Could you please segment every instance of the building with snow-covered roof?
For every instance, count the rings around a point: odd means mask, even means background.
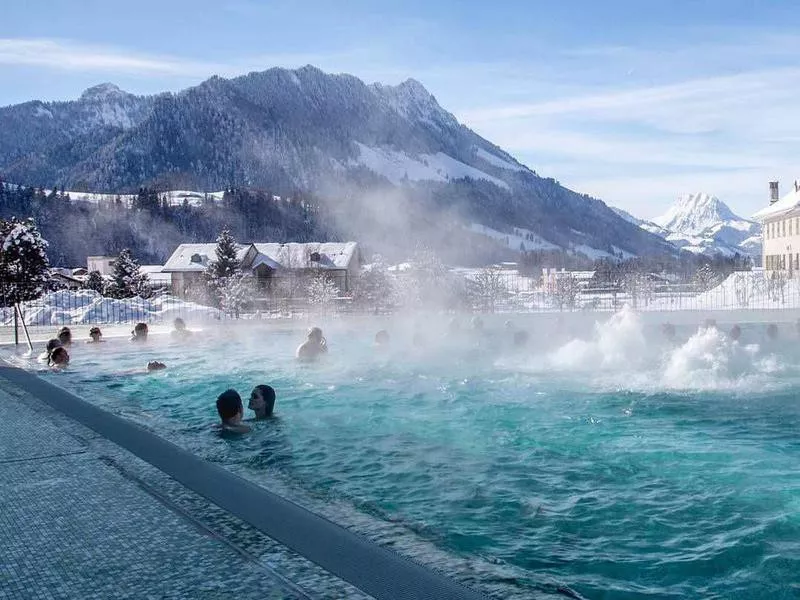
[[[753,215],[754,219],[762,223],[763,238],[762,251],[762,266],[767,270],[773,271],[780,270],[794,271],[800,269],[800,182],[795,181],[792,191],[780,198],[778,182],[770,182],[770,204]]]
[[[283,279],[300,280],[304,275],[311,276],[323,272],[329,275],[344,293],[349,290],[360,267],[357,242],[330,243],[309,242],[305,243],[257,243],[237,245],[237,258],[240,262],[242,269],[251,272],[261,290],[270,290]],[[209,264],[215,260],[216,243],[202,244],[181,244],[167,261],[161,272],[171,274],[172,290],[179,296],[185,295],[188,289],[200,281]]]

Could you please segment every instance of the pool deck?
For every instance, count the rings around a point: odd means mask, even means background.
[[[365,594],[296,556],[288,556],[286,549],[108,440],[58,412],[0,375],[0,598],[316,598],[327,597],[368,598]]]

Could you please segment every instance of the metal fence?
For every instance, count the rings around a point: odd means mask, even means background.
[[[104,325],[141,323],[170,325],[178,316],[188,322],[202,322],[246,318],[289,317],[312,312],[316,314],[349,313],[370,314],[427,308],[484,313],[503,312],[547,312],[616,311],[627,305],[639,311],[693,311],[800,309],[800,278],[787,272],[752,271],[735,273],[704,290],[693,284],[668,284],[641,277],[613,285],[602,285],[565,274],[549,278],[523,276],[515,271],[473,271],[419,280],[409,273],[387,277],[380,288],[366,291],[359,289],[359,283],[333,277],[282,277],[262,286],[250,281],[243,289],[228,290],[221,303],[191,292],[180,298],[168,293],[160,293],[148,298],[111,299],[87,290],[55,291],[19,305],[21,319],[30,327],[52,327],[70,325]],[[0,325],[5,328],[14,326],[16,320],[13,307],[0,296]]]

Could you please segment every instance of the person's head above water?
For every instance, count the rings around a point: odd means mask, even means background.
[[[667,322],[662,324],[661,331],[662,329],[662,334],[666,339],[671,340],[675,338],[676,332],[675,326],[671,323]]]
[[[162,370],[167,368],[165,364],[159,361],[149,361],[147,365],[147,371],[150,372]]]
[[[63,345],[60,339],[54,338],[49,340],[46,346],[46,351],[49,355],[55,348],[62,347]]]
[[[52,366],[65,366],[69,364],[70,358],[68,352],[64,346],[58,346],[51,351],[48,359],[48,363]]]
[[[217,397],[216,404],[218,413],[223,423],[240,419],[243,413],[243,407],[241,398],[237,391],[233,389],[228,389]]]
[[[389,344],[390,340],[390,336],[387,330],[379,330],[376,334],[374,340],[376,345],[384,346]]]
[[[275,391],[270,385],[261,384],[256,386],[251,393],[248,407],[255,412],[257,419],[269,417],[273,414],[276,396]]]
[[[768,338],[773,340],[778,338],[778,328],[776,324],[770,323],[766,329],[766,333]]]
[[[733,341],[737,341],[740,339],[742,331],[740,326],[736,323],[731,329],[729,335],[729,336]]]
[[[528,332],[523,330],[519,330],[514,332],[513,339],[513,344],[517,347],[521,347],[527,344],[529,337]]]
[[[325,339],[322,332],[321,328],[315,326],[308,329],[307,339],[318,344],[325,344]]]
[[[186,329],[186,325],[183,319],[179,317],[174,320],[174,329],[178,331],[183,331]]]
[[[89,334],[90,339],[94,342],[98,342],[101,341],[102,335],[100,328],[95,326],[90,329]]]
[[[61,342],[63,346],[67,346],[71,344],[72,340],[72,336],[71,331],[69,327],[63,327],[58,333],[57,337]]]
[[[134,340],[146,340],[148,335],[149,329],[146,323],[141,322],[136,324],[132,333]]]

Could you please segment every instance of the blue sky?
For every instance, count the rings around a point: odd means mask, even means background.
[[[261,2],[242,0],[232,2],[148,0],[122,3],[103,1],[29,0],[5,4],[0,24],[0,106],[32,99],[71,99],[93,84],[110,81],[135,94],[182,89],[215,74],[230,76],[276,66],[295,67],[310,63],[332,72],[349,72],[369,82],[397,83],[410,76],[421,81],[458,118],[541,174],[645,218],[657,216],[681,193],[703,191],[714,193],[746,217],[765,203],[769,179],[779,179],[785,191],[800,173],[795,154],[799,139],[800,37],[794,2],[741,0],[517,1],[496,2],[348,1]]]

